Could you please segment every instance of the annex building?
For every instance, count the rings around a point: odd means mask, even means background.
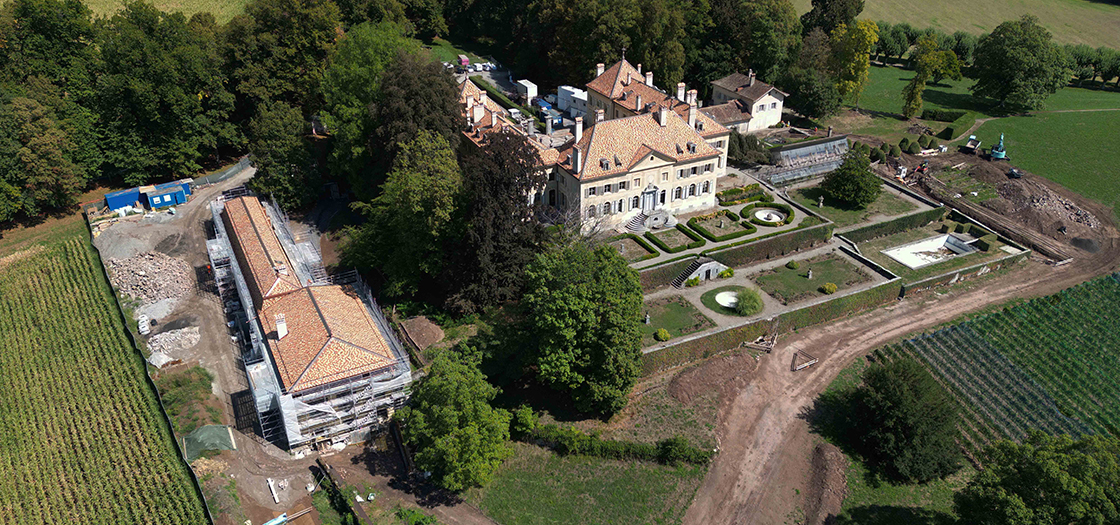
[[[751,69],[746,75],[735,73],[711,82],[713,104],[703,109],[704,113],[722,125],[743,134],[764,130],[781,122],[784,100],[788,95],[771,85],[756,79],[755,73]]]

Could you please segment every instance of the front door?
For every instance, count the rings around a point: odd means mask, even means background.
[[[643,192],[641,198],[641,206],[642,212],[648,215],[651,212],[656,208],[657,202],[657,189],[651,186],[644,191]]]

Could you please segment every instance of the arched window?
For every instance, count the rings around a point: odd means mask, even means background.
[[[605,202],[607,203],[603,203],[603,215],[610,215],[611,213],[611,203],[609,202]]]
[[[691,197],[696,195],[696,185],[692,183],[689,187],[688,194]]]
[[[597,207],[593,205],[588,207],[587,214],[588,218],[594,218],[596,215],[596,211]]]
[[[631,202],[630,209],[634,209],[639,207],[640,205],[640,200],[638,196],[634,196],[633,198],[632,196]]]
[[[706,180],[703,184],[702,189],[702,193],[709,193],[710,189],[710,182]]]
[[[682,188],[677,186],[674,190],[674,192],[673,196],[674,200],[683,198],[682,197]]]

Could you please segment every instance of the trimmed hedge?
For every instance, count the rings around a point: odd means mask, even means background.
[[[805,229],[797,229],[787,232],[775,232],[774,236],[755,239],[743,244],[711,252],[705,252],[706,255],[729,267],[738,267],[779,256],[783,256],[831,238],[833,229],[831,223]]]
[[[694,361],[707,358],[737,348],[742,341],[752,341],[761,336],[769,333],[772,323],[768,320],[759,320],[752,323],[713,334],[706,337],[691,340],[650,353],[646,353],[641,356],[642,376],[649,376],[661,371]]]
[[[892,145],[889,149],[889,155],[892,157],[896,158],[900,157],[901,153],[901,149],[896,145]]]
[[[720,215],[724,215],[734,222],[738,222],[738,216],[727,210],[721,210],[713,214],[691,218],[688,222],[688,226],[709,240],[716,242],[721,242],[758,232],[757,228],[748,222],[740,223],[745,229],[740,231],[718,236],[713,234],[700,225],[699,221],[714,217]]]
[[[628,262],[631,264],[659,256],[659,252],[642,238],[632,233],[627,233],[608,238],[607,243],[626,238],[632,239],[648,252],[648,254],[634,261]]]
[[[698,248],[707,244],[705,240],[692,231],[680,224],[678,224],[674,227],[694,242],[672,248],[667,245],[652,232],[648,231],[644,233],[644,237],[650,241],[661,250],[667,253],[677,253],[689,249]]]
[[[969,129],[975,124],[976,116],[973,112],[965,112],[965,114],[954,120],[936,136],[947,140],[951,140],[962,134]]]
[[[536,441],[542,443],[561,455],[582,455],[619,460],[643,460],[669,464],[687,463],[705,465],[711,460],[712,452],[694,447],[682,438],[678,437],[661,440],[656,444],[617,440],[602,439],[598,435],[588,434],[573,427],[563,428],[553,424],[537,426],[529,435]]]
[[[917,142],[911,142],[906,149],[907,153],[912,154],[918,154],[921,150],[921,145]]]
[[[947,210],[943,207],[939,207],[917,213],[896,218],[892,220],[863,227],[846,232],[842,235],[856,244],[880,237],[890,235],[920,227],[943,218]]]
[[[900,281],[890,281],[879,286],[817,304],[804,308],[788,312],[780,316],[780,328],[786,332],[841,318],[849,314],[880,306],[898,298],[902,291],[902,285]]]
[[[731,188],[717,193],[716,195],[718,203],[723,206],[730,206],[746,202],[759,200],[765,193],[760,184],[755,183],[742,187]]]
[[[744,207],[740,212],[743,217],[749,218],[750,222],[758,225],[776,227],[791,223],[795,217],[795,213],[792,207],[783,203],[762,203],[758,204],[754,204]],[[764,221],[755,217],[751,212],[759,208],[774,208],[787,214],[787,218],[783,221],[779,222],[774,222]]]
[[[980,250],[984,252],[988,252],[995,244],[997,240],[997,236],[993,234],[983,236],[976,242],[977,246]]]
[[[931,109],[926,109],[922,111],[920,119],[925,120],[932,120],[944,122],[952,122],[962,117],[967,114],[967,111],[957,110]]]
[[[645,270],[639,272],[639,277],[643,292],[647,293],[662,286],[666,286],[692,264],[696,257],[687,257],[689,258],[672,263]]]
[[[739,221],[741,219],[740,215],[733,211],[729,210],[725,210],[724,213],[727,217],[735,221]]]

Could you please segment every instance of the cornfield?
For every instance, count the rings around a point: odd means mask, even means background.
[[[1054,435],[1120,434],[1120,323],[1120,273],[1101,277],[1050,296],[1039,298],[875,351],[877,357],[889,360],[908,354],[926,365],[961,404],[965,439],[975,448],[995,439],[1022,439],[1032,427]]]
[[[144,376],[144,363],[128,339],[107,285],[85,240],[75,239],[40,252],[0,271],[0,524],[83,523],[206,524],[203,505],[173,444],[154,393]]]

